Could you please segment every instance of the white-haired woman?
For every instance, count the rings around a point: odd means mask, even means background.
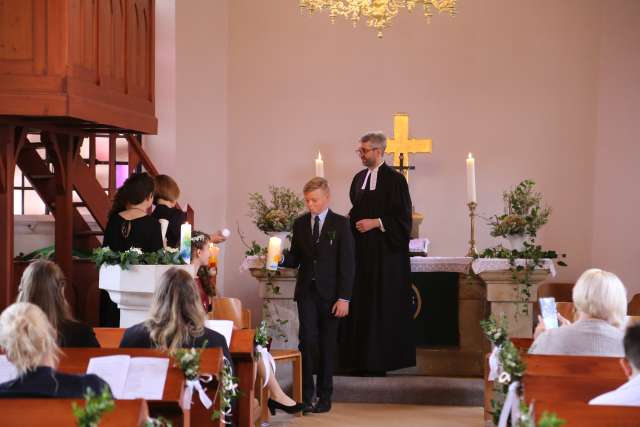
[[[624,357],[623,341],[624,333],[622,329],[627,309],[627,292],[622,282],[615,274],[599,269],[588,269],[581,275],[573,289],[573,300],[577,315],[577,319],[574,324],[559,316],[563,326],[557,328],[546,330],[541,320],[534,335],[536,338],[528,353],[534,354],[575,355]]]
[[[18,302],[5,309],[0,316],[0,346],[6,354],[8,360],[15,366],[18,376],[13,380],[0,384],[0,397],[40,397],[81,398],[89,387],[97,394],[109,386],[98,376],[92,374],[86,375],[73,375],[56,372],[56,368],[58,363],[59,349],[56,342],[56,332],[49,322],[44,312],[36,305],[24,302]]]

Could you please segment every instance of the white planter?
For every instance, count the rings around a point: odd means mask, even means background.
[[[120,311],[120,327],[126,328],[146,320],[154,293],[161,280],[163,274],[171,268],[175,267],[186,271],[193,276],[194,270],[192,265],[135,265],[124,271],[120,266],[102,265],[99,274],[99,288],[107,291],[112,301],[116,303]]]
[[[510,235],[506,237],[506,239],[511,249],[521,251],[525,249],[524,243],[528,240],[528,236],[524,234],[520,234],[518,235]]]

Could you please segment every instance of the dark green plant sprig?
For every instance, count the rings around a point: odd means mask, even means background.
[[[268,248],[260,245],[254,240],[255,241],[252,241],[250,246],[248,246],[246,251],[245,252],[245,256],[255,256],[266,255],[268,250]]]
[[[112,251],[108,246],[94,249],[91,259],[96,265],[97,269],[100,269],[102,265],[119,265],[124,271],[135,265],[182,265],[186,264],[184,260],[180,255],[178,250],[168,248],[159,250],[154,252],[143,252],[139,249],[133,248],[123,252]]]
[[[97,395],[92,389],[88,388],[84,394],[85,406],[82,407],[73,402],[72,407],[73,414],[76,419],[76,423],[78,427],[97,427],[104,413],[114,410],[115,404],[110,391],[108,387],[104,387],[101,393]]]
[[[538,419],[537,427],[560,427],[566,424],[566,420],[557,417],[557,414],[551,412],[543,411],[542,415],[541,415],[539,421]]]

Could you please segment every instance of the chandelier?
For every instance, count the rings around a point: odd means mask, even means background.
[[[405,8],[410,12],[420,3],[423,7],[423,13],[429,23],[432,13],[432,7],[438,10],[438,12],[447,12],[454,17],[456,10],[456,0],[299,0],[300,9],[306,9],[311,13],[324,10],[328,11],[331,22],[335,22],[335,18],[339,16],[343,17],[351,21],[355,27],[361,17],[365,18],[368,26],[376,29],[378,37],[382,37],[384,29],[390,25],[390,21],[398,15],[400,8]]]

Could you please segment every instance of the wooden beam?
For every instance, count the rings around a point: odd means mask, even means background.
[[[0,190],[0,309],[7,307],[13,300],[13,287],[14,281],[13,274],[14,224],[13,185],[15,166],[15,149],[17,145],[16,134],[21,131],[14,126],[6,125],[0,125],[0,164],[2,164],[2,179],[3,184]]]
[[[108,159],[109,162],[108,167],[108,191],[110,199],[113,200],[115,196],[116,188],[116,134],[109,134]]]

